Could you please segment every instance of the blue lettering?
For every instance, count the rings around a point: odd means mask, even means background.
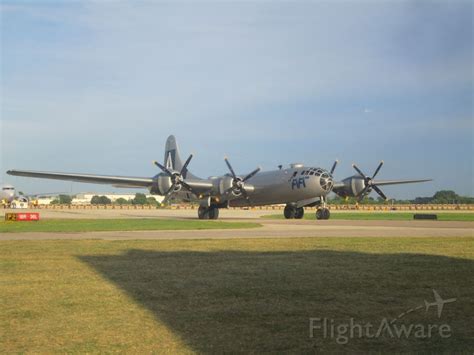
[[[292,189],[293,191],[296,185],[298,189],[299,187],[299,185],[297,179],[295,178],[296,179],[292,179]]]

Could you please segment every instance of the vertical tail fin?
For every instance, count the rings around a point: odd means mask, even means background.
[[[164,163],[165,167],[171,170],[173,170],[180,171],[183,165],[181,160],[180,158],[179,151],[177,146],[176,139],[173,135],[170,135],[167,139],[165,147],[165,152]]]
[[[171,170],[179,171],[183,168],[183,163],[180,157],[179,151],[176,139],[174,135],[170,135],[167,139],[165,147],[165,151],[164,162],[165,167]],[[186,169],[183,173],[183,178],[197,178],[193,175]]]

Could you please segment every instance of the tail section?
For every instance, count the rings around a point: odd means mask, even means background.
[[[166,168],[176,171],[180,171],[183,167],[183,163],[180,156],[178,147],[176,139],[174,135],[170,135],[166,142],[165,149],[164,164]],[[183,178],[197,178],[193,175],[186,169],[183,173]]]

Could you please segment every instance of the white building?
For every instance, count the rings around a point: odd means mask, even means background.
[[[91,200],[94,196],[105,196],[113,202],[120,198],[130,201],[134,199],[135,194],[131,194],[105,193],[95,193],[89,192],[91,193],[82,193],[76,194],[76,197],[72,200],[72,204],[78,204],[83,205],[90,204]],[[165,197],[157,195],[146,194],[147,198],[151,197],[155,198],[157,202],[161,203]]]

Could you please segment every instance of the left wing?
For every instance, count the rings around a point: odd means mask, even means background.
[[[51,172],[16,170],[8,170],[7,174],[15,176],[31,177],[38,178],[61,180],[80,182],[84,183],[107,184],[113,185],[119,187],[135,187],[144,188],[152,186],[153,182],[153,178],[139,177],[114,176],[108,175],[98,175],[74,173]]]

